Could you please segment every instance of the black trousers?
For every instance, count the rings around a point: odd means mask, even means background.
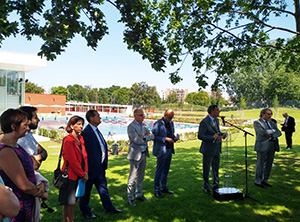
[[[287,147],[292,148],[292,136],[293,132],[290,132],[286,131],[285,134],[286,141]]]

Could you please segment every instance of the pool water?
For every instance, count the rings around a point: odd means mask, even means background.
[[[127,118],[107,117],[101,117],[102,122],[98,127],[104,136],[106,136],[110,134],[117,134],[115,135],[127,134],[127,126],[134,120],[131,118]],[[41,121],[54,121],[63,120],[65,121],[65,125],[67,125],[68,121],[69,121],[70,117],[40,117]],[[175,129],[177,129],[198,128],[198,124],[177,123],[175,121],[174,126],[175,124]],[[149,130],[152,130],[154,124],[156,120],[145,120],[146,125],[148,126]],[[85,118],[85,126],[88,124]]]

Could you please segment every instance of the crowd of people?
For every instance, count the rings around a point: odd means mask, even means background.
[[[27,106],[18,109],[8,109],[0,116],[1,130],[3,135],[0,140],[0,222],[17,221],[40,221],[40,201],[48,200],[49,181],[40,174],[39,169],[43,161],[47,159],[48,153],[33,137],[32,130],[37,129],[39,121],[36,108]],[[98,127],[101,122],[101,118],[97,110],[88,110],[85,117],[88,123],[84,128],[84,119],[79,116],[71,117],[65,130],[69,133],[63,140],[62,147],[62,154],[64,161],[62,171],[68,171],[67,188],[60,189],[58,199],[62,207],[63,221],[73,222],[77,201],[83,216],[87,218],[96,218],[89,204],[92,187],[95,186],[100,196],[103,208],[109,213],[119,213],[123,211],[116,208],[111,201],[107,186],[106,171],[108,164],[108,146]],[[143,195],[143,184],[147,159],[150,155],[147,142],[153,140],[153,155],[157,158],[154,179],[154,197],[163,198],[165,194],[175,194],[167,187],[167,180],[173,154],[175,154],[174,143],[179,140],[179,136],[175,134],[175,130],[173,121],[174,111],[170,109],[166,110],[163,117],[155,122],[151,132],[144,122],[145,115],[142,109],[135,109],[134,118],[127,128],[129,140],[128,159],[130,166],[127,187],[128,204],[133,207],[137,207],[135,200],[144,201],[151,200]],[[210,169],[212,167],[212,188],[215,192],[219,187],[219,169],[222,140],[227,137],[227,132],[221,132],[218,119],[220,111],[217,105],[210,105],[207,110],[208,114],[199,124],[198,139],[202,141],[199,152],[203,155],[203,187],[206,194],[211,194],[209,179]],[[256,134],[256,140],[254,149],[257,153],[257,158],[255,172],[255,185],[262,188],[271,186],[268,182],[278,141],[277,137],[281,137],[281,132],[274,121],[271,121],[272,113],[271,109],[266,108],[261,110],[259,119],[254,122],[254,127]],[[294,118],[284,112],[285,121],[282,125],[282,129],[286,134],[287,149],[292,149],[292,134],[295,130]],[[84,196],[77,196],[77,190],[80,179],[85,185]]]

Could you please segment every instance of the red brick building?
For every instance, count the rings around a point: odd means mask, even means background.
[[[38,113],[56,113],[61,115],[65,115],[65,111],[66,97],[65,95],[43,94],[29,93],[25,93],[25,105],[28,105],[36,107],[38,111]]]

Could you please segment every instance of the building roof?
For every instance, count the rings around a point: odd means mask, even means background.
[[[38,56],[34,54],[22,53],[16,52],[12,52],[0,50],[0,69],[7,70],[22,71],[27,72],[42,68],[47,66],[47,61],[45,58],[41,58]]]

